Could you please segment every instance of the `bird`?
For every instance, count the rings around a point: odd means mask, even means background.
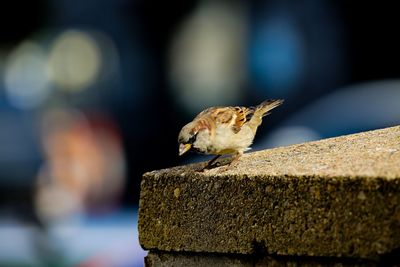
[[[227,165],[229,166],[236,164],[245,151],[249,150],[257,131],[257,128],[261,125],[263,117],[270,114],[271,110],[281,105],[285,101],[282,99],[269,99],[254,107],[232,106],[228,106],[224,107],[220,106],[208,108],[199,113],[194,119],[183,127],[178,135],[179,151],[179,157],[190,151],[208,155],[217,155],[211,160],[210,160],[202,170],[208,169],[220,156],[229,154],[233,155],[233,160]]]

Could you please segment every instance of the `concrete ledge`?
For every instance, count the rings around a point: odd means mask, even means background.
[[[141,245],[146,249],[170,251],[213,252],[222,253],[327,256],[377,259],[381,255],[400,247],[400,126],[390,128],[246,154],[237,166],[223,173],[217,168],[201,173],[195,171],[198,165],[190,165],[146,173],[142,178],[139,214],[139,237]]]
[[[271,256],[267,255],[253,257],[255,256],[232,254],[218,254],[196,253],[176,253],[157,251],[152,251],[145,257],[145,267],[167,267],[171,266],[178,267],[202,267],[206,266],[229,267],[264,267],[268,266],[275,267],[286,267],[290,266],[313,267],[330,266],[339,267],[366,267],[389,266],[397,266],[398,262],[392,261],[390,259],[380,262],[365,260],[342,258],[301,257],[279,256]]]

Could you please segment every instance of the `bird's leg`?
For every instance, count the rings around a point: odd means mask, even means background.
[[[207,166],[209,167],[220,157],[222,156],[220,155],[216,155],[215,157],[208,162]]]
[[[241,151],[240,151],[236,152],[236,153],[232,160],[229,164],[229,166],[233,166],[236,165],[240,158],[243,154],[243,152]]]
[[[237,151],[234,156],[230,163],[229,163],[226,165],[221,167],[220,170],[222,172],[226,171],[231,167],[236,165],[240,158],[243,154],[243,152],[241,151]]]
[[[204,171],[205,169],[209,169],[216,160],[220,157],[221,157],[221,155],[217,155],[207,163],[204,168],[201,169],[201,171]]]

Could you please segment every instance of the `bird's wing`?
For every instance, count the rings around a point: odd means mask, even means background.
[[[197,118],[202,118],[207,117],[211,118],[211,120],[217,124],[224,124],[232,128],[234,133],[238,133],[243,125],[250,120],[253,115],[256,109],[251,107],[249,108],[236,106],[238,107],[213,107],[205,110],[198,115]]]
[[[239,106],[221,107],[212,107],[205,110],[200,113],[196,118],[199,129],[204,129],[206,128],[210,130],[210,134],[213,134],[217,125],[223,125],[226,127],[230,127],[234,133],[238,133],[241,130],[242,126],[248,123],[248,126],[255,131],[260,124],[263,116],[268,115],[270,110],[282,104],[283,100],[270,99],[265,101],[259,105],[255,107],[243,107]]]
[[[235,122],[232,129],[236,133],[238,133],[243,125],[250,121],[253,115],[254,115],[255,109],[252,107],[240,107],[239,106],[232,108],[235,110],[235,114],[237,115],[235,119]]]

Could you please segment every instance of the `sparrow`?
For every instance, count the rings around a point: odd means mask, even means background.
[[[271,113],[268,112],[282,104],[284,100],[280,99],[271,99],[263,102],[255,107],[227,106],[229,107],[213,107],[206,109],[198,114],[192,121],[184,126],[181,130],[178,137],[179,149],[179,155],[181,156],[189,151],[194,151],[203,154],[208,154],[216,155],[204,168],[203,170],[211,166],[220,156],[228,154],[234,155],[233,160],[228,164],[231,165],[237,162],[244,152],[250,149],[250,145],[252,144],[258,128],[262,122],[262,118]]]

